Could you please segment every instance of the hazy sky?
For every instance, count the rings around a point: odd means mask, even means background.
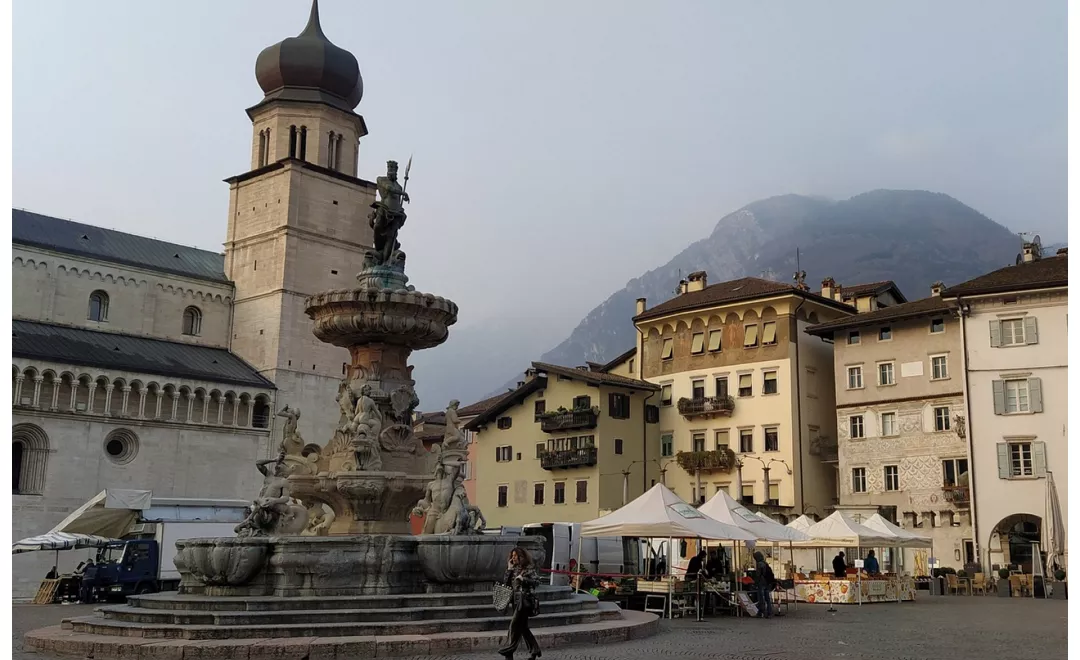
[[[755,199],[791,192],[844,197],[877,188],[919,188],[948,193],[1012,229],[1041,231],[1045,242],[1066,240],[1066,3],[975,0],[642,2],[622,0],[396,2],[322,0],[323,29],[331,40],[357,55],[366,91],[359,108],[371,132],[361,143],[361,177],[374,179],[388,158],[415,159],[409,187],[414,200],[402,239],[413,285],[459,302],[462,328],[501,316],[524,333],[550,335],[549,349],[589,310],[625,283],[708,233],[720,217]],[[251,127],[244,110],[261,99],[253,68],[260,49],[302,30],[310,7],[306,0],[67,1],[17,0],[14,6],[14,205],[31,210],[221,251],[227,219],[227,178],[249,166]]]

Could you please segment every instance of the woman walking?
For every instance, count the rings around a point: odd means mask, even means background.
[[[539,577],[526,550],[520,547],[514,547],[510,554],[503,583],[513,588],[512,608],[513,613],[508,632],[508,644],[498,652],[506,658],[512,658],[520,643],[523,639],[530,654],[530,660],[534,660],[542,655],[540,648],[529,627],[529,617],[538,613],[538,601],[534,591],[539,582]]]

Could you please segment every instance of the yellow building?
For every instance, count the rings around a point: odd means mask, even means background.
[[[681,283],[677,297],[647,310],[645,299],[639,299],[634,323],[638,331],[635,376],[661,387],[659,418],[646,452],[664,482],[687,501],[702,501],[725,489],[732,497],[787,520],[803,513],[823,515],[836,503],[835,458],[836,428],[832,346],[804,333],[805,327],[854,314],[855,306],[809,291],[801,281],[794,286],[757,278],[745,278],[708,286],[705,272],[697,272]]]
[[[594,519],[643,493],[650,484],[647,468],[646,439],[657,418],[656,402],[659,386],[611,372],[627,370],[627,363],[616,360],[609,364],[574,368],[534,362],[524,381],[469,422],[465,428],[473,432],[470,472],[475,480],[475,503],[482,509],[490,527],[522,525],[537,522],[582,522]]]

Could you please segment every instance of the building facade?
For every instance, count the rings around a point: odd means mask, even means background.
[[[961,328],[958,319],[940,293],[944,287],[936,284],[928,298],[893,305],[814,326],[806,332],[833,342],[838,452],[838,506],[860,520],[877,513],[897,524],[934,539],[934,552],[942,564],[960,568],[976,558],[972,533],[967,442],[965,438]],[[902,566],[909,571],[926,568],[927,551],[906,551]]]
[[[477,504],[484,511],[489,527],[512,526],[543,522],[586,522],[617,508],[645,491],[648,479],[647,446],[645,438],[653,424],[646,424],[649,397],[655,398],[659,388],[646,382],[611,374],[594,367],[572,368],[534,362],[522,383],[473,418],[465,427],[473,432],[471,467]]]
[[[262,481],[253,462],[276,453],[275,412],[285,405],[303,411],[297,424],[306,441],[323,444],[331,438],[340,413],[334,396],[349,358],[347,351],[317,341],[302,303],[308,294],[351,285],[373,236],[366,216],[375,197],[375,184],[356,177],[359,140],[368,132],[363,118],[355,112],[364,88],[355,57],[326,40],[315,5],[302,33],[265,49],[256,60],[256,78],[265,96],[246,112],[252,122],[251,169],[227,180],[230,191],[224,255],[13,209],[13,385],[14,534],[16,539],[43,533],[104,488],[145,488],[159,496],[249,499]],[[28,553],[14,557],[14,596],[30,596],[53,562],[51,553]],[[65,553],[59,560],[73,566],[84,553]]]
[[[674,299],[649,309],[641,299],[634,320],[639,335],[635,367],[638,377],[661,388],[656,437],[649,442],[647,457],[658,469],[660,479],[688,502],[700,502],[725,489],[733,498],[787,521],[807,512],[822,516],[835,504],[835,469],[823,451],[835,437],[832,346],[802,332],[808,326],[854,314],[854,307],[798,287],[753,277],[708,286],[705,272],[691,274]]]
[[[1061,511],[1061,520],[1067,527],[1068,511],[1067,289],[1068,285],[1067,253],[1041,258],[1038,245],[1026,244],[1021,263],[946,289],[942,295],[961,312],[969,420],[968,431],[973,475],[972,490],[980,561],[989,569],[997,565],[1017,565],[1030,574],[1034,556],[1032,543],[1038,542],[1042,553],[1050,552],[1050,500],[1056,499]],[[1057,529],[1063,552],[1058,564],[1067,565],[1067,529]]]

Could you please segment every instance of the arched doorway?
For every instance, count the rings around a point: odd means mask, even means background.
[[[1013,514],[1001,520],[994,528],[993,534],[999,536],[1001,565],[1017,565],[1022,572],[1031,574],[1033,565],[1033,543],[1042,543],[1042,522],[1040,517],[1032,514]],[[991,543],[991,550],[993,553],[995,544]],[[1046,551],[1040,547],[1042,553]]]
[[[48,437],[40,427],[27,423],[15,424],[12,430],[13,450],[13,494],[21,494],[40,495],[44,493],[49,445]]]

